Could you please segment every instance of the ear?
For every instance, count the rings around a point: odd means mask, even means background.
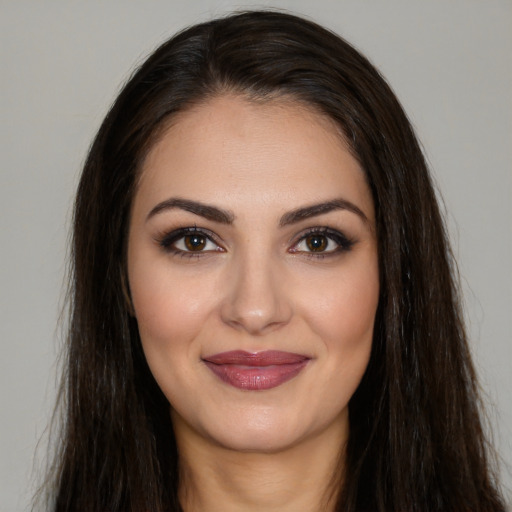
[[[135,318],[135,311],[134,309],[130,291],[128,278],[124,264],[120,270],[120,280],[122,292],[126,307],[129,315]]]

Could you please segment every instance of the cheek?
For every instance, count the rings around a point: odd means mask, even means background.
[[[352,340],[357,344],[357,340],[366,336],[368,332],[372,332],[379,296],[379,281],[376,263],[368,265],[359,265],[352,267],[348,267],[341,272],[328,275],[322,280],[318,280],[314,288],[315,292],[313,298],[310,290],[307,296],[309,297],[308,303],[303,305],[304,311],[309,311],[308,315],[311,323],[315,328],[324,333],[327,339],[343,339],[347,341]]]
[[[310,327],[322,341],[328,364],[331,369],[330,375],[333,380],[347,379],[355,389],[367,366],[371,351],[375,318],[379,297],[379,280],[375,257],[375,263],[346,269],[337,276],[317,283],[315,297],[302,306]]]
[[[200,278],[180,279],[169,270],[169,265],[165,261],[161,264],[155,261],[150,265],[132,265],[130,276],[130,286],[134,308],[143,345],[146,352],[153,350],[174,350],[183,349],[196,335],[214,307],[214,298],[213,287],[208,279]]]
[[[207,321],[213,308],[211,288],[202,280],[202,286],[193,279],[179,279],[170,271],[167,262],[160,266],[153,261],[151,265],[132,265],[130,280],[132,299],[144,353],[150,369],[159,386],[171,404],[180,403],[180,394],[183,390],[183,383],[193,384],[197,376],[190,361],[200,361],[200,347],[197,341],[199,332]],[[187,395],[190,407],[198,407],[197,397]]]

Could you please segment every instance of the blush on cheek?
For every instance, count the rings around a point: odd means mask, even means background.
[[[310,319],[310,324],[316,326],[323,339],[343,339],[347,346],[356,347],[362,343],[366,344],[372,339],[375,315],[378,301],[378,289],[369,289],[362,286],[350,289],[339,287],[336,293],[329,295],[325,294],[311,301],[312,306],[309,307],[308,315]]]
[[[157,270],[154,264],[145,266],[143,275],[134,275],[131,281],[132,298],[136,317],[139,325],[139,329],[147,340],[160,340],[160,342],[168,342],[172,339],[177,340],[190,338],[195,330],[200,327],[204,310],[208,307],[208,300],[201,297],[202,291],[201,287],[186,283],[180,287],[179,285],[183,280],[168,278],[162,280],[162,276],[167,277],[165,272]]]

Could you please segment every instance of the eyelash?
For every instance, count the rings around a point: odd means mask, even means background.
[[[214,233],[208,230],[194,226],[174,230],[155,239],[165,252],[182,257],[195,258],[202,257],[211,252],[223,252],[225,251],[217,240],[217,238]],[[315,227],[309,229],[301,234],[289,250],[292,254],[303,254],[311,258],[319,258],[331,257],[335,255],[350,251],[356,241],[347,238],[342,232],[326,227]],[[184,250],[176,247],[175,244],[187,236],[192,236],[196,235],[206,240],[205,244],[212,243],[217,246],[217,250],[203,250],[195,251]],[[314,235],[328,239],[327,248],[330,241],[335,243],[337,247],[327,251],[302,251],[295,248]]]
[[[224,252],[224,250],[216,239],[217,237],[211,231],[194,226],[192,227],[181,228],[170,232],[157,239],[157,241],[164,251],[165,251],[178,256],[191,258],[204,256],[207,253],[213,252],[211,250],[205,251],[189,251],[178,248],[174,246],[179,240],[183,239],[187,236],[191,236],[195,235],[200,237],[206,239],[206,243],[214,243],[218,248],[215,252]]]
[[[355,243],[355,240],[350,239],[341,232],[328,227],[313,227],[302,233],[296,242],[295,241],[290,252],[295,253],[300,253],[304,254],[308,257],[315,258],[322,258],[331,257],[346,252],[350,251]],[[313,236],[314,235],[324,237],[338,245],[337,247],[331,250],[318,252],[310,251],[301,251],[294,249],[296,247],[302,242],[306,241],[308,237]]]

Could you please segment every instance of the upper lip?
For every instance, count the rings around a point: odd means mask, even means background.
[[[261,367],[262,366],[293,364],[299,363],[309,359],[307,356],[299,354],[288,352],[273,350],[269,350],[255,353],[239,350],[234,350],[215,354],[204,357],[203,360],[214,364],[224,365],[225,364]]]

